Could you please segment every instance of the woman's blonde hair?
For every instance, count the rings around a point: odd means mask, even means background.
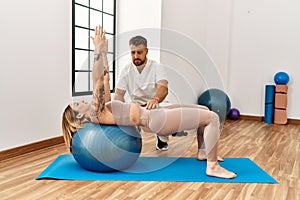
[[[63,135],[66,145],[68,149],[71,149],[71,141],[73,136],[78,130],[79,129],[84,127],[84,123],[90,122],[89,121],[89,120],[83,117],[82,119],[77,119],[76,116],[78,113],[73,110],[69,104],[65,109],[63,113],[62,120],[62,129]]]

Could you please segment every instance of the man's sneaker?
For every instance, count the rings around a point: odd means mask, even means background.
[[[182,131],[178,132],[176,132],[172,134],[173,137],[178,136],[176,137],[187,136],[188,134],[188,132]]]
[[[159,150],[164,151],[168,150],[168,143],[166,142],[161,141],[159,137],[156,135],[155,134],[156,142],[156,149]]]

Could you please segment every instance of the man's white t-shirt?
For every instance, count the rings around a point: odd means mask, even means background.
[[[144,68],[140,74],[136,67],[133,63],[127,64],[122,70],[119,77],[119,80],[116,87],[119,89],[124,90],[128,93],[130,97],[132,102],[141,104],[147,102],[154,97],[157,91],[156,87],[156,83],[161,80],[167,80],[168,82],[166,71],[164,66],[152,60],[148,59],[146,64]]]

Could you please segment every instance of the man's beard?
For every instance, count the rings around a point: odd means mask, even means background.
[[[146,60],[143,60],[143,61],[139,59],[135,59],[134,62],[134,63],[136,66],[140,66],[144,64]]]

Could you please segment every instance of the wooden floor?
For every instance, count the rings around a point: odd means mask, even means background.
[[[228,199],[261,199],[300,200],[300,125],[269,125],[258,121],[240,120],[238,121],[227,121],[221,135],[219,154],[225,157],[248,157],[251,159],[274,178],[279,181],[279,184],[246,184],[224,183],[198,183],[192,182],[188,183],[176,182],[129,182],[107,181],[73,181],[51,180],[34,180],[58,155],[67,153],[64,145],[58,145],[18,157],[0,162],[0,199],[20,199],[24,200],[41,199],[136,199],[174,199],[178,200],[183,199],[218,199],[223,200]],[[174,156],[195,157],[197,147],[195,141],[193,141],[195,134],[191,131],[189,136],[171,138],[169,151],[163,153],[155,150],[153,136],[145,135],[143,150],[142,155],[166,156],[164,155]]]

